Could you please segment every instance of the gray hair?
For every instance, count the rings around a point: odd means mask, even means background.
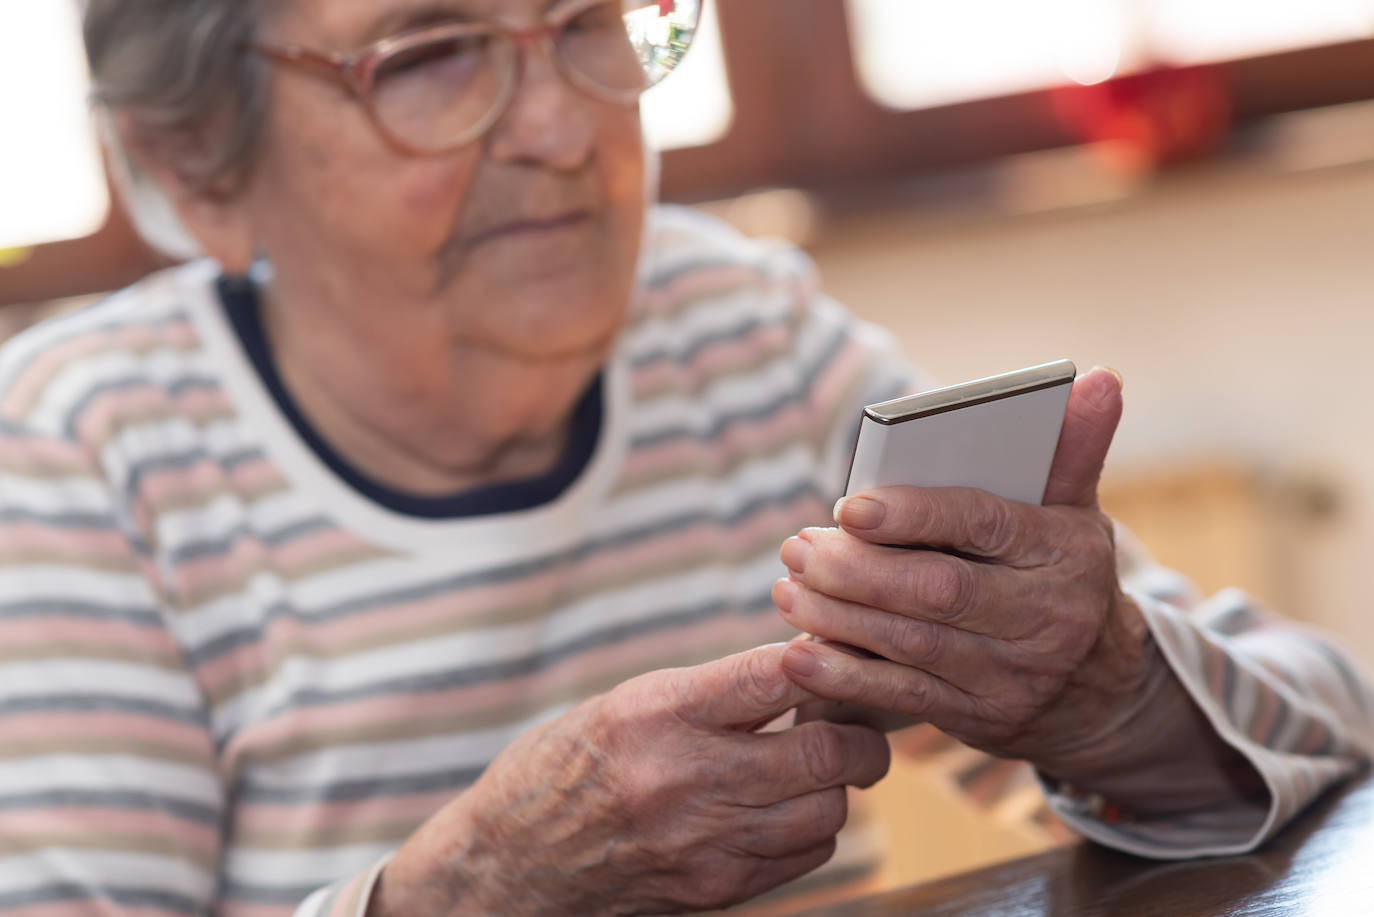
[[[134,225],[148,242],[168,255],[185,259],[199,253],[164,194],[129,156],[108,115],[116,112],[130,116],[133,131],[162,139],[179,158],[173,165],[189,180],[203,185],[227,179],[235,185],[245,180],[255,160],[269,105],[269,78],[264,67],[244,50],[257,30],[259,5],[255,0],[84,0],[84,37],[97,106],[114,173]]]

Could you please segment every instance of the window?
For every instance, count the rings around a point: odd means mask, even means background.
[[[109,207],[104,175],[86,99],[88,79],[75,4],[67,0],[37,2],[12,2],[0,6],[0,33],[10,38],[0,56],[0,109],[8,125],[0,153],[0,250],[89,235],[102,225]]]
[[[705,2],[701,24],[691,50],[671,77],[645,94],[641,102],[641,113],[647,135],[656,148],[663,150],[704,145],[718,140],[728,132],[733,115],[733,105],[726,72],[715,2]]]
[[[680,71],[641,101],[647,134],[664,153],[660,189],[667,200],[720,198],[771,185],[829,191],[846,201],[872,200],[865,188],[902,181],[927,173],[1075,142],[1056,116],[1047,88],[1074,80],[1089,84],[1150,63],[1218,61],[1237,125],[1276,113],[1374,98],[1374,0],[706,0],[702,32]],[[107,194],[90,130],[75,0],[0,3],[0,36],[22,35],[0,57],[0,106],[10,127],[0,148],[0,258],[8,246],[87,235],[29,264],[24,296],[35,298],[52,289],[97,288],[71,271],[98,250],[111,270],[98,283],[114,284],[148,266],[150,257],[131,254],[136,243],[118,211],[101,227]],[[5,269],[0,298],[15,298],[21,269]]]
[[[895,109],[910,110],[1050,87],[1065,82],[1095,83],[1155,62],[1187,64],[1228,60],[1374,36],[1374,0],[1015,0],[847,0],[857,70],[864,87],[879,102]]]
[[[1142,28],[1151,46],[1170,61],[1190,63],[1247,57],[1374,36],[1374,0],[1176,0],[1151,0]]]

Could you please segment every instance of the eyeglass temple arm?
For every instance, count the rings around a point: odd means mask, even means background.
[[[352,90],[356,89],[354,73],[356,63],[350,56],[316,52],[297,46],[277,46],[255,43],[249,46],[251,50],[273,60],[341,85]]]

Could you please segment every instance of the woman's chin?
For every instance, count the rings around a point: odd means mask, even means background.
[[[612,314],[601,304],[578,308],[564,301],[547,308],[514,306],[483,317],[500,320],[483,322],[483,326],[459,336],[468,343],[527,361],[554,361],[606,356],[623,323],[623,310],[617,308]]]

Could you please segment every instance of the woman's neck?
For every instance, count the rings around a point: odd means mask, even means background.
[[[347,463],[380,484],[416,496],[446,496],[480,487],[536,477],[553,469],[565,451],[573,408],[604,362],[607,350],[531,362],[510,354],[447,339],[443,334],[382,335],[363,342],[344,333],[347,323],[310,322],[306,313],[279,307],[265,294],[262,309],[263,332],[283,383],[311,425]]]

